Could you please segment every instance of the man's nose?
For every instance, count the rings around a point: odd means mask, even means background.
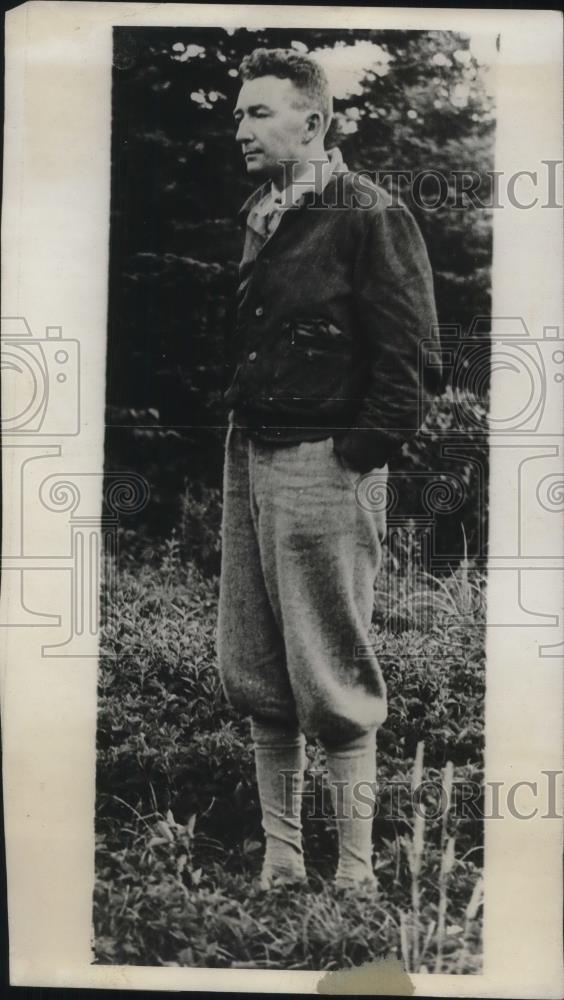
[[[251,141],[253,137],[251,129],[249,127],[248,121],[242,118],[239,122],[235,137],[236,142],[241,143]]]

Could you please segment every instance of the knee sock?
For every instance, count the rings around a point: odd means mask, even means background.
[[[306,761],[304,736],[298,729],[284,728],[259,721],[253,718],[251,722],[251,733],[254,743],[257,783],[262,815],[262,825],[265,833],[266,847],[261,879],[262,888],[269,888],[274,879],[289,881],[305,879],[306,875],[303,856],[301,814],[304,773]]]
[[[339,859],[335,881],[337,886],[344,888],[364,882],[375,884],[376,880],[372,865],[372,832],[376,787],[376,755],[375,728],[361,737],[341,746],[331,748],[325,747],[329,782],[336,818],[339,848]]]

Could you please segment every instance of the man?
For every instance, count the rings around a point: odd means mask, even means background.
[[[339,850],[336,885],[341,888],[375,885],[371,856],[376,767],[375,733],[386,717],[386,688],[368,636],[373,604],[373,585],[380,563],[386,513],[358,500],[356,488],[364,473],[383,484],[389,460],[420,423],[421,411],[436,387],[420,381],[418,357],[419,340],[430,337],[436,321],[430,268],[422,237],[409,211],[363,177],[350,173],[336,150],[325,151],[324,141],[333,110],[326,74],[312,58],[293,51],[257,49],[243,60],[240,71],[243,82],[235,110],[236,134],[249,174],[264,182],[242,207],[247,234],[240,269],[237,322],[233,338],[233,377],[225,396],[231,416],[226,444],[218,646],[220,674],[228,701],[250,718],[266,848],[260,884],[264,887],[305,880],[300,817],[306,738],[322,741],[336,810]]]

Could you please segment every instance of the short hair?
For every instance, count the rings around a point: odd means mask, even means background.
[[[309,100],[322,114],[326,131],[333,115],[332,97],[326,73],[320,64],[310,56],[291,49],[273,48],[274,49],[258,48],[244,57],[239,68],[240,77],[245,81],[267,76],[274,76],[280,79],[289,79]]]

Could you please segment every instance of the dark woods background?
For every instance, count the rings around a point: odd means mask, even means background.
[[[114,33],[112,187],[107,399],[106,468],[112,471],[136,471],[148,479],[151,500],[142,513],[128,519],[128,541],[175,536],[206,572],[217,573],[219,562],[220,487],[226,414],[222,401],[225,349],[242,239],[235,213],[252,189],[235,143],[232,113],[239,86],[237,69],[243,56],[258,46],[298,46],[309,51],[370,41],[384,49],[384,61],[367,71],[355,95],[335,100],[336,119],[328,145],[339,145],[351,170],[440,171],[451,181],[448,203],[434,210],[414,203],[409,183],[400,184],[401,193],[421,225],[433,266],[440,323],[468,332],[475,317],[481,317],[480,336],[487,332],[490,307],[491,213],[454,194],[452,171],[478,171],[482,177],[480,194],[485,201],[489,192],[488,170],[492,170],[494,122],[491,103],[467,37],[445,32],[273,29],[229,32],[221,29],[115,28]],[[422,489],[429,476],[445,480],[446,496],[435,537],[442,554],[459,561],[466,537],[470,555],[485,555],[487,460],[486,425],[488,378],[483,362],[476,375],[462,366],[453,392],[450,377],[424,432],[408,448],[401,465],[402,487],[397,513],[405,519],[422,513]],[[445,432],[456,432],[457,457],[442,455]],[[433,204],[438,192],[433,182],[421,191]],[[458,484],[449,501],[448,478],[455,472]]]

